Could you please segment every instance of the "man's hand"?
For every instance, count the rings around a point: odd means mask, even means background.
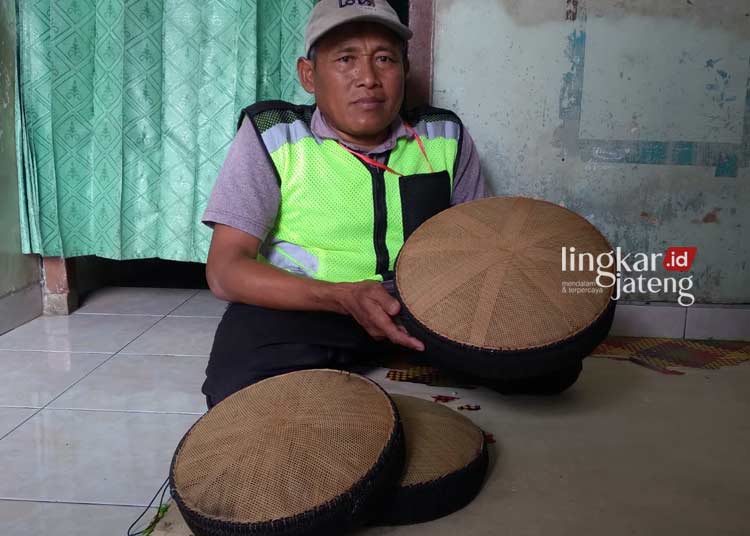
[[[393,318],[400,310],[400,303],[387,292],[379,282],[368,281],[353,283],[343,283],[337,284],[337,300],[343,312],[352,316],[367,332],[373,339],[380,340],[387,339],[394,343],[419,351],[424,351],[424,344],[415,338],[409,335],[404,327],[395,323]]]
[[[211,289],[216,296],[227,301],[255,304],[264,307],[285,310],[329,311],[351,315],[375,340],[387,339],[394,343],[419,351],[424,351],[424,344],[408,334],[405,328],[395,323],[393,318],[400,310],[400,303],[388,293],[379,282],[367,281],[352,283],[330,283],[293,275],[278,268],[257,262],[256,257],[261,240],[234,228],[217,224],[214,229],[207,265],[207,279]]]

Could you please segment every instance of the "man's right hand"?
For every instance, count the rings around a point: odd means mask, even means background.
[[[349,283],[329,283],[295,275],[256,260],[260,239],[232,227],[215,224],[206,270],[208,283],[213,293],[219,298],[226,301],[255,304],[259,306],[285,310],[329,311],[350,315],[376,340],[387,339],[394,343],[423,352],[424,346],[420,341],[409,335],[403,327],[395,323],[393,318],[400,310],[400,302],[388,294],[380,282],[368,281]]]
[[[374,340],[383,340],[387,339],[394,343],[419,351],[424,351],[424,344],[409,334],[403,326],[396,324],[394,317],[400,312],[400,303],[386,291],[381,283],[373,281],[364,281],[353,283],[342,283],[336,284],[336,300],[342,308],[340,312],[351,315],[368,333]]]

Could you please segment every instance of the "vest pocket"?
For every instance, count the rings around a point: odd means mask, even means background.
[[[399,185],[401,200],[404,241],[425,221],[450,206],[451,191],[450,186],[450,177],[448,171],[444,170],[440,172],[410,175],[400,177]]]

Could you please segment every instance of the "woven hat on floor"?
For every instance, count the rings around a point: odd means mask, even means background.
[[[398,485],[384,505],[383,514],[376,519],[377,524],[392,525],[425,522],[445,516],[467,505],[478,493],[484,480],[488,464],[488,452],[483,432],[466,417],[441,404],[403,395],[392,395],[402,420],[406,449],[404,472]]]
[[[494,197],[458,205],[442,212],[425,222],[408,239],[397,258],[395,279],[404,324],[410,332],[425,343],[429,356],[441,365],[484,378],[519,378],[545,374],[573,366],[587,355],[606,337],[613,319],[615,301],[611,299],[613,288],[585,287],[596,283],[597,269],[572,272],[562,270],[562,248],[575,248],[574,253],[590,253],[595,257],[612,249],[601,233],[584,218],[567,209],[548,202],[518,197]]]
[[[174,455],[170,471],[172,495],[188,525],[196,536],[250,535],[257,536],[270,535],[293,536],[342,534],[350,528],[368,521],[401,474],[404,452],[400,419],[394,403],[377,384],[359,375],[331,370],[308,370],[269,378],[235,393],[215,406],[186,433]]]

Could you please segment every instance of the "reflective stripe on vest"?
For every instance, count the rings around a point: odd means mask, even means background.
[[[382,274],[376,273],[377,259],[374,243],[376,213],[375,182],[380,180],[385,189],[385,243],[388,254],[388,270],[393,270],[396,258],[404,242],[399,176],[378,170],[377,174],[333,140],[316,138],[302,118],[269,126],[252,118],[280,178],[280,205],[275,225],[262,245],[258,259],[293,273],[330,282],[351,282],[369,279],[382,281]],[[430,162],[436,171],[447,170],[452,184],[461,131],[460,124],[454,121],[439,120],[430,122],[416,121],[412,125],[421,137]],[[429,173],[430,169],[416,142],[412,139],[400,138],[389,155],[388,166],[405,175]]]

